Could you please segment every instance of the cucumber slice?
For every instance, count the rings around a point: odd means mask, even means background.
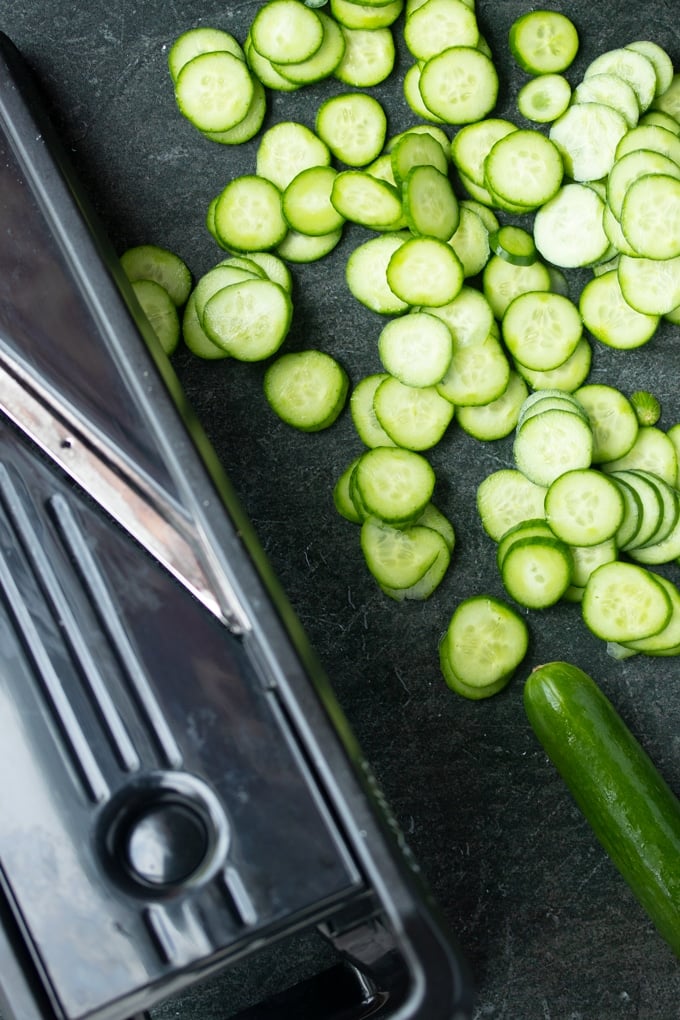
[[[230,33],[220,29],[208,26],[201,26],[189,29],[179,35],[172,44],[168,52],[168,67],[172,78],[175,82],[180,71],[194,57],[206,52],[227,51],[245,62],[245,54],[240,42]]]
[[[299,86],[307,85],[321,81],[335,74],[346,53],[347,43],[345,34],[336,21],[320,10],[315,11],[322,24],[323,36],[321,44],[312,55],[298,62],[280,63],[272,59],[272,66],[281,76]]]
[[[492,333],[484,341],[474,344],[461,345],[454,336],[453,353],[448,370],[437,386],[438,393],[457,407],[484,405],[501,397],[508,385],[510,377],[510,367],[507,356],[500,342]]]
[[[342,237],[342,227],[325,234],[317,235],[312,235],[289,229],[283,240],[276,247],[276,252],[279,257],[293,263],[308,263],[319,260],[324,257],[337,246]]]
[[[584,383],[590,372],[592,361],[592,347],[587,337],[582,337],[571,356],[557,368],[546,371],[539,371],[530,369],[514,361],[514,366],[519,373],[529,386],[536,390],[555,388],[565,392],[573,392]]]
[[[630,130],[622,137],[617,146],[615,156],[617,161],[630,152],[642,149],[653,151],[670,157],[676,164],[680,163],[680,138],[677,133],[655,125],[639,125],[635,128]]]
[[[545,518],[523,520],[511,527],[499,540],[496,551],[496,561],[498,569],[501,571],[506,554],[516,542],[529,538],[541,538],[553,541],[555,536],[550,526]]]
[[[463,285],[459,293],[452,301],[440,306],[427,309],[428,314],[441,318],[448,326],[460,347],[483,342],[495,326],[493,312],[486,297],[478,290],[468,285]]]
[[[174,304],[179,307],[185,304],[190,294],[192,282],[190,270],[180,257],[166,248],[152,244],[143,244],[128,249],[120,256],[120,262],[127,279],[131,282],[144,279],[154,280],[166,290]]]
[[[134,281],[131,285],[136,298],[151,326],[153,331],[166,355],[171,355],[175,350],[179,342],[181,331],[180,321],[176,306],[165,288],[154,280],[142,279]]]
[[[623,234],[639,256],[651,259],[670,259],[680,255],[680,181],[677,176],[662,174],[646,174],[633,181],[627,189],[622,204],[620,221]]]
[[[404,8],[404,0],[392,0],[379,6],[357,3],[352,0],[330,0],[330,12],[337,22],[345,29],[352,29],[368,31],[388,27],[394,24]]]
[[[436,561],[448,565],[449,553],[445,541],[437,531],[417,524],[406,528],[396,528],[370,517],[361,526],[361,547],[369,570],[381,587],[397,591],[411,588],[421,581]]]
[[[425,61],[451,46],[476,47],[479,39],[479,28],[474,10],[460,0],[428,0],[428,2],[409,14],[405,20],[403,32],[405,45],[416,61]]]
[[[276,359],[266,370],[263,384],[265,396],[271,408],[281,420],[302,431],[314,432],[326,429],[336,421],[345,404],[349,387],[349,380],[346,370],[333,358],[324,352],[312,349],[287,353]]]
[[[484,698],[499,692],[509,683],[528,651],[528,629],[526,623],[515,609],[502,600],[481,594],[463,600],[453,613],[439,648],[441,669],[446,683],[456,692],[471,698]]]
[[[359,458],[358,456],[351,461],[338,478],[333,489],[333,500],[335,508],[340,515],[351,523],[358,524],[362,523],[363,518],[358,511],[351,496],[351,481],[353,472],[358,462]]]
[[[267,110],[267,96],[263,85],[257,78],[253,78],[253,98],[244,118],[232,127],[224,131],[202,131],[203,136],[214,143],[225,145],[240,145],[256,136],[262,126]]]
[[[387,267],[392,256],[405,242],[406,236],[400,233],[390,232],[368,240],[357,246],[350,255],[346,263],[345,274],[348,287],[351,294],[364,305],[374,311],[386,315],[397,315],[406,311],[410,306],[392,291],[387,281]]]
[[[617,276],[624,300],[639,313],[656,316],[667,315],[680,305],[680,256],[662,260],[621,254],[617,266]]]
[[[484,164],[488,154],[495,143],[512,132],[518,130],[517,126],[507,119],[490,117],[463,126],[456,132],[450,146],[452,160],[458,170],[464,174],[466,178],[477,185],[484,186]]]
[[[232,128],[246,117],[254,97],[254,80],[247,64],[238,56],[226,51],[200,53],[189,61],[180,69],[175,84],[175,96],[179,110],[199,130],[207,132],[224,131]]]
[[[503,468],[489,474],[478,486],[476,497],[477,508],[484,531],[495,541],[499,541],[510,528],[522,521],[538,519],[545,516],[544,504],[546,488],[533,482],[517,469]]]
[[[250,32],[252,43],[257,52],[273,63],[286,64],[298,63],[312,57],[320,47],[323,41],[324,32],[322,23],[316,11],[296,0],[268,0],[257,12],[251,23]]]
[[[460,291],[464,281],[463,267],[452,248],[447,243],[431,237],[416,237],[406,241],[395,250],[388,263],[386,270],[387,283],[395,295],[408,305],[440,306],[452,301]]]
[[[242,361],[261,361],[276,353],[288,334],[292,317],[292,303],[289,295],[281,286],[269,280],[256,279],[222,288],[206,303],[202,323],[205,331],[212,341],[222,347],[235,358]]]
[[[535,209],[544,204],[556,194],[562,182],[564,171],[562,159],[558,146],[538,130],[530,129],[518,129],[495,142],[484,161],[484,184],[490,192],[507,203],[523,206],[528,209]]]
[[[573,103],[599,103],[612,108],[620,113],[624,118],[628,127],[633,128],[639,123],[640,109],[637,96],[632,86],[617,74],[601,72],[590,76],[579,83],[573,91]]]
[[[660,316],[639,312],[632,308],[624,298],[616,268],[594,277],[586,284],[581,293],[579,300],[579,310],[585,327],[593,336],[606,345],[619,350],[632,349],[643,346],[656,334]]]
[[[362,504],[368,513],[387,523],[402,524],[415,521],[430,501],[434,490],[435,474],[429,462],[419,453],[395,447],[377,447],[365,452],[358,463],[353,476],[353,486]]]
[[[281,190],[269,180],[259,175],[247,174],[235,178],[227,184],[219,196],[214,209],[214,228],[223,246],[228,249],[241,252],[266,250],[274,247],[282,241],[288,229],[281,207]]]
[[[609,249],[609,240],[603,228],[604,200],[591,188],[584,184],[570,183],[562,186],[555,195],[536,212],[533,229],[535,244],[542,257],[552,265],[564,268],[576,268],[590,265],[605,257]]]
[[[434,167],[443,174],[447,174],[449,163],[447,152],[448,142],[446,146],[439,140],[427,131],[408,130],[395,138],[388,147],[394,179],[397,184],[403,183],[413,168],[417,166],[423,166]]]
[[[602,103],[585,102],[572,104],[550,127],[549,137],[559,149],[563,160],[565,174],[577,182],[596,181],[606,177],[613,165],[617,154],[617,146],[628,130],[628,125],[623,115],[613,108]]]
[[[345,219],[375,230],[391,230],[399,228],[402,218],[402,203],[399,191],[386,181],[381,180],[362,170],[344,170],[336,174],[331,193],[331,201],[338,214]]]
[[[548,73],[556,73],[566,70],[575,59],[579,46],[579,37],[574,25],[567,16],[551,10],[539,10],[526,13],[515,20],[511,26],[508,39],[510,50],[516,61],[522,69],[532,74],[541,75]]]
[[[380,424],[376,416],[373,402],[375,393],[381,383],[389,377],[388,373],[374,373],[363,378],[355,385],[350,398],[350,412],[357,434],[366,447],[372,448],[397,445],[385,431]]]
[[[551,276],[545,264],[540,259],[528,266],[521,266],[511,263],[497,255],[492,255],[484,269],[482,277],[482,289],[496,319],[502,321],[508,307],[515,298],[524,293],[549,292],[552,288]]]
[[[464,432],[482,441],[491,441],[503,438],[511,434],[517,424],[520,409],[528,393],[527,386],[519,372],[511,371],[507,386],[500,396],[480,406],[457,406],[455,414],[456,421]]]
[[[662,95],[672,84],[674,73],[673,61],[667,51],[657,43],[647,39],[643,39],[627,44],[625,48],[640,53],[648,59],[653,65],[656,77],[655,97]]]
[[[588,383],[574,391],[574,396],[586,411],[593,435],[593,462],[597,464],[618,459],[626,454],[632,447],[638,434],[639,424],[635,411],[629,399],[617,388],[605,384]]]
[[[630,185],[639,178],[648,174],[660,173],[669,176],[680,177],[680,166],[669,157],[659,152],[647,149],[634,149],[617,159],[608,176],[606,188],[606,197],[608,205],[616,218],[620,219],[625,196]]]
[[[272,182],[281,192],[304,170],[323,166],[328,167],[331,163],[331,154],[326,144],[308,127],[296,121],[280,121],[266,130],[261,137],[257,148],[256,159],[256,175]]]
[[[374,394],[373,404],[376,417],[383,429],[398,446],[411,450],[423,451],[432,447],[441,440],[453,417],[454,407],[434,386],[422,387],[406,385],[395,378],[390,376],[379,385]]]
[[[669,621],[672,607],[669,595],[655,574],[640,565],[617,561],[604,564],[593,571],[586,585],[581,606],[584,621],[593,634],[605,640],[623,643],[648,637],[660,632]]]
[[[534,238],[530,232],[520,227],[511,225],[506,225],[500,227],[489,235],[489,243],[491,251],[515,265],[531,265],[537,260],[537,251]]]
[[[489,232],[482,218],[474,211],[459,204],[459,223],[453,235],[449,238],[448,242],[460,261],[465,279],[476,276],[485,268],[490,256]]]
[[[537,485],[548,486],[560,475],[570,470],[590,467],[592,460],[592,428],[579,415],[568,411],[553,409],[531,417],[517,429],[513,446],[513,451],[516,467]]]
[[[672,440],[662,429],[656,426],[640,426],[632,446],[623,456],[602,465],[604,470],[639,469],[657,475],[673,486],[677,486],[678,476],[678,459],[676,450]]]
[[[567,543],[555,538],[537,536],[517,539],[505,553],[501,569],[501,576],[505,592],[519,604],[529,609],[544,609],[558,602],[570,586],[573,568],[571,552]]]
[[[378,352],[385,370],[405,385],[419,387],[435,385],[443,378],[450,364],[453,352],[453,339],[450,330],[444,321],[426,312],[414,312],[392,320],[383,327],[378,339]]]
[[[318,109],[315,120],[315,130],[336,158],[351,167],[363,167],[376,159],[382,150],[386,138],[387,122],[385,111],[377,99],[367,93],[353,92],[334,96],[324,101]]]
[[[314,236],[324,235],[341,228],[345,221],[331,201],[331,195],[337,172],[334,168],[327,166],[314,166],[301,171],[288,185],[282,194],[282,212],[289,226],[296,231]]]
[[[456,231],[460,223],[461,213],[458,201],[448,176],[435,167],[426,165],[418,165],[412,167],[402,184],[402,197],[405,220],[408,227],[414,235],[434,237],[443,241],[448,241]]]
[[[426,61],[420,73],[419,89],[424,103],[428,110],[443,121],[450,124],[464,124],[480,120],[493,110],[497,100],[499,85],[498,75],[492,60],[478,49],[462,45],[456,45],[435,54]]]
[[[532,292],[518,295],[510,304],[505,312],[502,322],[503,339],[509,351],[517,361],[531,369],[546,371],[558,367],[573,353],[582,335],[582,322],[578,309],[570,299],[562,295],[550,292]]]
[[[519,113],[527,119],[542,124],[551,123],[564,113],[570,103],[572,96],[572,88],[567,79],[561,74],[552,73],[541,75],[527,82],[520,90],[517,96],[517,105]]]
[[[346,25],[342,30],[345,42],[344,55],[335,68],[334,75],[338,80],[353,88],[366,88],[375,86],[388,79],[394,68],[396,57],[396,47],[393,32],[387,27],[363,28],[359,26],[352,28]]]
[[[654,65],[650,59],[642,53],[634,50],[629,47],[623,47],[606,51],[594,59],[587,67],[583,76],[585,80],[592,75],[604,73],[614,74],[628,83],[634,90],[641,111],[645,111],[650,105],[656,95],[657,87],[657,79]]]
[[[228,357],[228,352],[215,344],[207,335],[203,329],[197,313],[193,291],[185,306],[182,317],[181,330],[183,340],[188,349],[196,356],[209,360],[221,360]]]
[[[617,533],[624,516],[624,502],[620,490],[614,481],[602,472],[589,468],[566,472],[559,476],[548,488],[545,500],[546,517],[555,535],[568,544],[582,547],[599,545],[611,538]]]

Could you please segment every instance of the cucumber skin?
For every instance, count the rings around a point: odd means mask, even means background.
[[[524,707],[531,726],[599,840],[664,939],[680,958],[680,803],[651,760],[594,680],[573,664],[554,661],[534,669],[524,686]]]

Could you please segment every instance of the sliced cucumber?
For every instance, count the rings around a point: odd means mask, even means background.
[[[556,194],[562,182],[564,170],[561,154],[556,144],[538,130],[523,129],[511,132],[494,143],[484,162],[484,185],[496,197],[506,203],[531,209],[536,209],[544,204]]]
[[[351,167],[364,167],[379,156],[385,142],[387,123],[386,114],[381,104],[374,96],[360,92],[335,95],[324,101],[318,109],[315,120],[315,131],[337,159]]]
[[[272,410],[286,423],[302,431],[311,432],[323,430],[333,424],[344,407],[349,387],[349,379],[346,371],[334,358],[322,351],[311,349],[284,354],[269,365],[265,373],[263,384],[265,396]]]
[[[399,524],[412,522],[418,517],[432,497],[435,481],[434,471],[428,461],[419,453],[395,447],[376,447],[363,454],[353,474],[353,487],[361,503],[368,513],[387,523]]]
[[[214,228],[223,246],[228,249],[241,252],[265,250],[275,247],[283,240],[288,229],[281,207],[281,190],[269,180],[259,175],[247,174],[235,178],[226,185],[218,198],[214,211]]]
[[[254,94],[254,82],[249,68],[242,58],[226,51],[202,52],[191,59],[180,69],[175,84],[175,97],[180,111],[195,127],[202,131],[212,132],[230,130],[247,116]]]
[[[505,592],[519,604],[529,609],[545,609],[560,600],[571,584],[573,565],[569,544],[555,537],[535,536],[517,539],[505,553],[501,568],[501,576]]]
[[[592,633],[604,640],[622,643],[649,637],[660,632],[666,626],[671,614],[671,601],[667,592],[654,573],[639,565],[622,561],[617,561],[599,566],[589,577],[581,604],[584,621]]]
[[[184,261],[176,254],[164,247],[152,244],[144,244],[127,249],[121,256],[120,260],[124,273],[130,282],[145,279],[152,279],[164,288],[178,308],[185,304],[190,294],[192,282],[191,273]]]
[[[531,369],[545,371],[555,368],[562,364],[571,356],[582,336],[582,323],[578,309],[568,297],[547,291],[522,294],[513,299],[505,311],[502,322],[503,339],[510,352],[517,361]]]
[[[395,444],[406,449],[423,451],[431,448],[441,440],[453,417],[454,406],[439,393],[435,386],[407,386],[391,375],[379,385],[374,394],[373,405],[378,422]]]
[[[522,69],[532,74],[543,75],[547,73],[556,73],[566,70],[575,59],[579,46],[578,33],[574,25],[567,16],[553,10],[535,10],[522,15],[512,23],[509,34],[509,47],[516,61]]]
[[[464,124],[481,119],[493,110],[497,100],[499,85],[498,75],[492,60],[478,49],[463,45],[456,45],[435,54],[426,61],[420,73],[420,92],[425,106],[437,117],[448,124]]]
[[[501,468],[486,476],[478,487],[476,496],[477,508],[484,531],[495,541],[499,541],[510,528],[522,521],[545,517],[544,507],[546,488],[533,482],[517,469]]]
[[[449,244],[432,237],[414,237],[400,245],[392,255],[386,269],[386,276],[389,287],[396,296],[408,305],[439,306],[452,301],[460,291],[464,281],[462,264]]]
[[[481,595],[463,599],[454,612],[439,647],[441,671],[447,684],[456,692],[473,699],[488,697],[500,691],[509,683],[525,656],[528,648],[528,629],[526,623],[515,609],[500,599]]]
[[[548,486],[560,475],[570,470],[590,467],[592,460],[592,428],[580,416],[569,411],[553,409],[531,417],[517,429],[513,446],[513,452],[516,466],[531,480],[538,485]]]
[[[383,327],[378,339],[378,349],[380,358],[385,370],[404,384],[411,386],[431,386],[441,381],[450,365],[453,352],[453,340],[450,329],[443,320],[425,312],[413,312],[408,315],[393,319]]]
[[[562,473],[548,488],[545,500],[546,517],[555,535],[568,544],[582,547],[599,545],[611,538],[617,533],[624,517],[624,501],[619,488],[613,480],[601,472],[592,468],[586,468]]]

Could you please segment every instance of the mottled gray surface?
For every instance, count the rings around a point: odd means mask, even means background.
[[[334,480],[359,448],[347,413],[328,433],[304,437],[274,419],[261,396],[262,366],[200,363],[181,351],[174,358],[181,381],[257,528],[260,538],[331,678],[339,700],[472,967],[478,989],[477,1020],[677,1020],[680,1016],[680,968],[604,855],[535,741],[522,712],[522,675],[500,696],[482,704],[463,701],[446,690],[438,671],[435,646],[460,598],[480,590],[502,594],[491,547],[474,513],[474,491],[486,472],[511,463],[509,441],[480,445],[454,429],[430,456],[439,478],[435,500],[454,522],[458,539],[452,570],[429,603],[397,606],[379,594],[362,564],[356,531],[335,514],[330,496]],[[207,203],[233,175],[253,169],[256,142],[232,150],[206,142],[177,112],[165,63],[168,46],[180,31],[202,22],[231,30],[242,40],[258,3],[208,0],[94,0],[78,4],[52,0],[3,0],[0,23],[34,65],[65,141],[118,250],[148,240],[174,248],[198,276],[220,257],[203,224]],[[678,793],[680,789],[680,668],[677,662],[613,661],[585,631],[575,607],[566,605],[529,616],[532,644],[522,673],[548,658],[570,658],[597,677]],[[364,232],[351,228],[330,259],[295,271],[295,318],[287,349],[311,345],[335,353],[355,380],[379,366],[375,344],[381,322],[350,299],[343,280],[343,261]],[[680,61],[677,2],[562,2],[553,5],[574,17],[583,45],[569,76],[574,83],[595,54],[638,38],[653,38]],[[663,404],[662,426],[680,420],[678,329],[665,328],[644,350],[619,354],[596,347],[592,378],[625,388],[652,387]],[[218,1020],[271,984],[285,983],[287,964],[280,954],[242,973],[230,974],[155,1012],[156,1017]],[[511,20],[530,6],[518,0],[478,0],[479,19],[503,71],[499,112],[514,116],[514,97],[524,78],[513,67],[505,45]],[[314,110],[334,86],[326,84],[271,100],[269,122],[282,116],[313,124]],[[393,81],[375,90],[389,111],[391,132],[415,122],[402,99],[398,70]]]

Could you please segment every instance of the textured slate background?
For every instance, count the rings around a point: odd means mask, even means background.
[[[428,603],[399,606],[380,596],[362,564],[356,531],[332,509],[331,490],[337,475],[360,449],[347,412],[327,434],[301,436],[273,418],[261,394],[262,366],[202,363],[180,350],[173,360],[188,397],[217,449],[304,626],[324,663],[344,710],[471,965],[478,985],[478,1020],[673,1020],[680,1017],[680,968],[600,849],[527,727],[521,704],[522,681],[532,665],[550,658],[570,658],[598,679],[673,786],[680,793],[680,668],[677,662],[613,661],[586,633],[575,606],[561,606],[529,617],[532,639],[529,656],[515,681],[500,697],[472,704],[448,692],[437,670],[436,645],[458,600],[479,590],[502,594],[491,546],[474,513],[474,489],[487,472],[510,463],[510,442],[479,445],[454,428],[430,456],[438,476],[437,503],[453,520],[458,540],[452,570]],[[208,143],[177,113],[166,65],[167,48],[180,32],[199,23],[223,27],[242,39],[259,3],[209,0],[93,0],[80,4],[52,0],[2,0],[0,25],[22,49],[38,73],[53,116],[117,249],[152,241],[178,251],[197,277],[221,257],[203,226],[207,203],[233,175],[254,169],[256,141],[235,149]],[[330,258],[295,271],[295,318],[287,349],[316,345],[341,359],[354,381],[379,366],[375,342],[382,322],[350,299],[343,280],[344,260],[366,233],[353,227]],[[601,51],[644,37],[656,40],[680,62],[677,2],[578,1],[553,4],[574,18],[583,43],[569,76],[575,84],[589,61]],[[215,1020],[315,964],[317,950],[301,939],[295,966],[280,953],[230,973],[157,1010],[154,1016]],[[642,386],[653,389],[662,402],[664,427],[680,419],[678,331],[667,327],[640,352],[618,353],[596,347],[591,379],[613,383],[629,392]],[[502,93],[496,110],[519,121],[513,99],[525,79],[509,58],[506,41],[511,21],[531,6],[519,0],[478,0],[478,19],[501,67]],[[291,96],[273,96],[267,122],[289,117],[312,125],[316,106],[336,86],[327,82]],[[416,122],[403,100],[399,79],[409,60],[403,53],[394,78],[374,91],[388,109],[391,133]],[[574,297],[583,278],[570,275]]]

